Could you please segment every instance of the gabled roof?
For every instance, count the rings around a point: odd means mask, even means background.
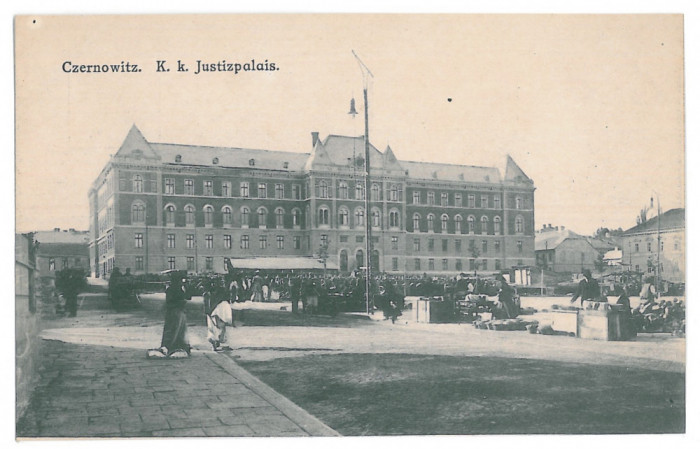
[[[115,155],[115,157],[132,157],[138,159],[144,158],[145,159],[159,159],[159,156],[150,146],[139,129],[133,124],[121,146]]]
[[[501,181],[499,169],[492,167],[485,167],[447,164],[413,161],[399,161],[402,167],[408,171],[408,177],[415,179],[438,180],[465,182],[476,182],[497,184]]]
[[[535,251],[546,250],[551,250],[555,249],[566,240],[571,239],[581,239],[588,242],[587,238],[570,230],[566,229],[565,230],[538,232],[535,236]]]
[[[508,181],[521,182],[532,183],[532,181],[524,172],[513,159],[509,154],[507,158],[505,175],[504,180]]]
[[[660,229],[663,230],[685,228],[685,208],[678,208],[669,210],[661,214]],[[659,224],[658,217],[653,217],[645,222],[637,225],[625,231],[622,235],[627,235],[655,231],[659,228]]]

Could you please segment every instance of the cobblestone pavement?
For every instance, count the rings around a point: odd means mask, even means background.
[[[17,438],[52,437],[60,438],[225,436],[231,437],[276,436],[333,436],[337,433],[241,368],[225,353],[195,351],[189,359],[147,359],[143,348],[120,344],[118,335],[114,335],[114,346],[105,345],[104,341],[91,345],[92,334],[87,333],[77,342],[42,340],[42,362],[38,383],[28,410],[17,422]],[[121,316],[86,307],[79,312],[79,318],[53,322],[49,327],[54,331],[75,326],[77,321],[106,324]],[[141,342],[136,346],[154,345],[157,341]]]

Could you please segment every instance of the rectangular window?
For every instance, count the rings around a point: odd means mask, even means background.
[[[276,239],[277,245],[277,249],[284,249],[284,236],[277,236]]]
[[[208,271],[213,271],[214,268],[213,257],[206,257],[205,262],[205,269]]]
[[[221,196],[224,197],[230,197],[232,192],[231,187],[231,182],[227,181],[223,181],[221,185]]]
[[[434,192],[428,192],[427,200],[427,204],[430,205],[434,205],[435,203],[435,196]]]
[[[635,252],[639,252],[639,244],[637,243],[635,243]]]
[[[650,242],[648,242],[647,245],[647,251],[650,252],[652,251],[652,246]]]
[[[135,259],[135,270],[138,271],[143,271],[144,269],[144,261],[143,256],[136,256]]]
[[[475,259],[469,259],[469,268],[471,271],[475,270],[475,268],[476,264]]]
[[[191,257],[187,257],[187,270],[190,271],[194,271],[195,269],[195,258],[190,256]]]
[[[321,245],[324,246],[328,246],[329,242],[329,240],[328,235],[324,234],[323,233],[320,237]]]
[[[249,197],[249,183],[247,182],[241,182],[240,185],[240,197],[247,198]]]
[[[501,268],[501,263],[500,259],[496,259],[495,262],[495,270],[500,270]]]
[[[499,242],[498,240],[494,242],[494,249],[496,253],[500,252],[500,240]]]
[[[421,269],[421,262],[419,258],[415,258],[414,261],[414,270],[416,271],[420,271]]]
[[[488,251],[488,241],[486,240],[482,240],[482,255],[487,253]]]
[[[49,270],[52,271],[56,271],[55,263],[55,259],[53,258],[49,258]]]
[[[232,239],[231,235],[224,235],[224,247],[227,249],[231,249],[232,247]]]
[[[448,239],[442,239],[442,250],[443,252],[447,252],[448,250]]]
[[[168,269],[173,270],[176,268],[175,259],[175,257],[171,257],[168,257],[167,261],[168,267]]]
[[[500,196],[497,195],[493,197],[493,202],[495,210],[496,209],[500,209],[501,207],[501,200]]]
[[[455,206],[458,207],[462,207],[462,197],[461,193],[455,193],[454,196],[455,202]]]
[[[267,240],[267,236],[260,236],[259,239],[259,245],[260,249],[267,249],[268,242]]]
[[[293,185],[292,188],[292,195],[293,199],[298,200],[302,199],[301,198],[300,186],[298,185]]]
[[[165,189],[164,193],[170,195],[175,194],[175,180],[172,178],[165,178]]]
[[[205,180],[203,183],[203,194],[206,196],[213,196],[213,181],[209,180]]]
[[[285,185],[277,183],[279,184],[275,184],[275,198],[278,199],[284,199],[284,186]]]
[[[297,236],[295,236],[294,235],[293,240],[294,249],[300,249],[301,247],[301,237]]]
[[[662,240],[660,243],[660,251],[664,251],[664,243]]]
[[[206,235],[205,238],[205,247],[208,249],[212,249],[213,247],[213,235]]]
[[[398,271],[398,259],[397,257],[393,257],[392,260],[392,271]]]
[[[459,254],[461,252],[462,246],[462,241],[458,239],[456,239],[455,242],[455,252]]]
[[[519,254],[520,253],[522,253],[523,247],[523,242],[521,241],[517,241],[517,246]]]
[[[417,252],[420,251],[420,239],[418,238],[414,238],[413,243],[413,250]]]
[[[446,207],[444,206],[448,206],[448,195],[446,192],[442,192],[444,193],[441,193],[441,206]]]
[[[443,271],[447,271],[448,269],[448,259],[442,259],[442,269]]]
[[[167,248],[172,249],[176,247],[175,244],[175,234],[167,234]]]
[[[258,186],[258,198],[267,198],[267,187],[266,183],[259,183]]]
[[[134,239],[135,247],[138,248],[142,248],[143,246],[143,234],[141,233],[135,233]]]
[[[434,251],[434,239],[428,239],[428,250],[430,251]]]
[[[460,271],[461,272],[463,268],[461,259],[457,259],[455,262],[455,267],[456,271]]]
[[[434,259],[430,258],[428,261],[428,269],[429,271],[433,271],[435,270],[435,266]]]
[[[475,208],[475,195],[471,194],[469,195],[468,196],[468,207],[471,208]]]
[[[242,235],[240,241],[240,245],[241,249],[249,249],[249,244],[250,244],[248,235]]]
[[[364,236],[356,236],[356,240],[355,238],[356,243],[363,243],[364,241]]]
[[[194,236],[194,234],[188,234],[186,237],[186,245],[187,249],[194,249],[195,245]]]
[[[483,270],[488,270],[488,261],[487,259],[483,259],[482,261],[481,268]]]
[[[419,191],[414,191],[412,195],[412,198],[413,204],[420,204],[421,199],[421,195]]]
[[[348,236],[346,235],[343,235],[339,236],[339,241],[342,243],[347,243],[348,241]]]
[[[192,179],[185,179],[184,182],[184,194],[187,195],[194,195],[194,180]]]
[[[481,208],[484,209],[488,208],[488,196],[486,195],[482,195],[481,198]]]
[[[391,239],[391,246],[393,250],[398,250],[399,243],[399,239],[398,236],[392,236]]]

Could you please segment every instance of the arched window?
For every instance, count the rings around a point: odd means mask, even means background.
[[[318,197],[321,198],[328,198],[328,185],[326,181],[322,180],[321,180],[318,185]]]
[[[522,216],[518,215],[515,219],[515,232],[518,233],[523,233],[523,225],[524,221]]]
[[[246,227],[249,225],[250,215],[250,210],[246,207],[242,207],[241,210],[241,225]]]
[[[432,214],[428,214],[427,219],[428,231],[430,232],[434,230],[434,220],[435,218],[433,214],[431,213]]]
[[[132,224],[136,224],[145,223],[145,214],[146,208],[144,204],[140,202],[136,202],[132,204],[131,212],[131,220]]]
[[[210,226],[213,224],[213,220],[214,210],[212,206],[208,205],[206,206],[205,206],[203,210],[204,214],[204,220],[205,226]]]
[[[400,227],[400,219],[399,212],[395,210],[391,210],[389,216],[389,226],[393,228],[397,228]]]
[[[143,178],[139,175],[134,175],[133,178],[132,182],[133,192],[136,193],[142,193],[143,191]]]
[[[230,226],[232,223],[232,211],[231,207],[225,205],[222,209],[222,217],[224,226]]]
[[[195,209],[193,205],[192,205],[187,204],[184,208],[185,214],[185,219],[186,225],[194,226],[195,222]]]
[[[467,225],[467,229],[468,233],[473,234],[475,231],[475,217],[470,215],[467,219],[468,224]]]
[[[348,226],[349,224],[349,210],[343,207],[339,209],[338,216],[338,222],[339,226]]]
[[[392,201],[399,201],[399,186],[393,183],[390,187],[390,196],[389,200]]]
[[[358,200],[364,200],[365,198],[364,191],[364,187],[359,181],[355,186],[355,199]]]
[[[443,214],[441,217],[441,231],[443,232],[447,232],[448,228],[448,222],[449,218],[447,214]]]
[[[520,209],[522,209],[522,205],[523,205],[522,199],[520,196],[516,196],[515,201],[515,208],[519,210]]]
[[[378,209],[374,208],[376,209],[372,209],[372,227],[376,227],[377,228],[381,227],[381,213]]]
[[[258,227],[261,228],[266,228],[267,222],[267,216],[268,212],[266,208],[262,207],[261,207],[257,209],[258,221]]]
[[[463,219],[462,219],[461,215],[457,215],[454,217],[455,227],[455,232],[456,234],[460,234],[462,231],[462,226],[461,224]]]
[[[170,204],[165,207],[165,218],[166,224],[170,226],[174,225],[175,221],[175,213],[176,209],[174,205]]]
[[[379,201],[380,199],[380,188],[379,184],[375,183],[373,183],[371,187],[371,200],[374,201]]]
[[[371,263],[372,271],[376,273],[378,273],[380,269],[380,256],[379,251],[375,249],[375,250],[372,251]]]
[[[348,253],[347,251],[343,249],[340,253],[339,258],[339,268],[341,272],[347,272],[348,270]]]
[[[359,208],[355,210],[355,227],[365,226],[364,225],[364,209],[360,208]]]
[[[488,217],[486,216],[482,216],[481,219],[481,233],[483,234],[487,234],[488,230]]]
[[[276,227],[279,228],[283,228],[284,226],[284,218],[285,212],[283,208],[279,208],[275,209],[275,217]]]
[[[293,208],[292,213],[293,226],[297,227],[301,225],[301,211],[298,209],[294,209]]]
[[[358,249],[356,252],[356,267],[359,268],[364,266],[364,254],[362,249]]]
[[[501,219],[499,216],[495,216],[493,220],[494,233],[495,235],[499,235],[501,231]]]
[[[413,216],[412,220],[413,222],[413,228],[414,232],[416,232],[420,231],[420,220],[421,218],[419,214],[417,213],[416,212]]]
[[[338,189],[338,198],[343,199],[348,199],[348,186],[346,182],[342,180],[339,184]]]
[[[321,226],[328,226],[329,224],[329,209],[325,206],[321,206],[318,211],[318,225]]]

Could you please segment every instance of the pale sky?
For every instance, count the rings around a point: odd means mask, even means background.
[[[503,171],[508,153],[535,182],[535,227],[551,222],[589,235],[598,227],[633,227],[636,215],[656,191],[665,210],[684,206],[683,18],[679,15],[488,15],[360,16],[356,15],[251,16],[25,17],[16,18],[16,230],[88,227],[87,189],[136,123],[148,141],[309,152],[312,133],[362,135],[362,115],[352,120],[347,113],[352,95],[362,109],[362,75],[350,50],[354,49],[375,75],[370,87],[370,132],[372,144],[383,150],[389,143],[398,159],[494,166]],[[281,70],[268,72],[194,74],[197,59],[207,62],[274,62]],[[141,73],[63,73],[63,62],[78,64],[139,64]],[[169,73],[156,73],[156,60],[168,60]],[[178,58],[191,68],[186,74],[175,71]]]

